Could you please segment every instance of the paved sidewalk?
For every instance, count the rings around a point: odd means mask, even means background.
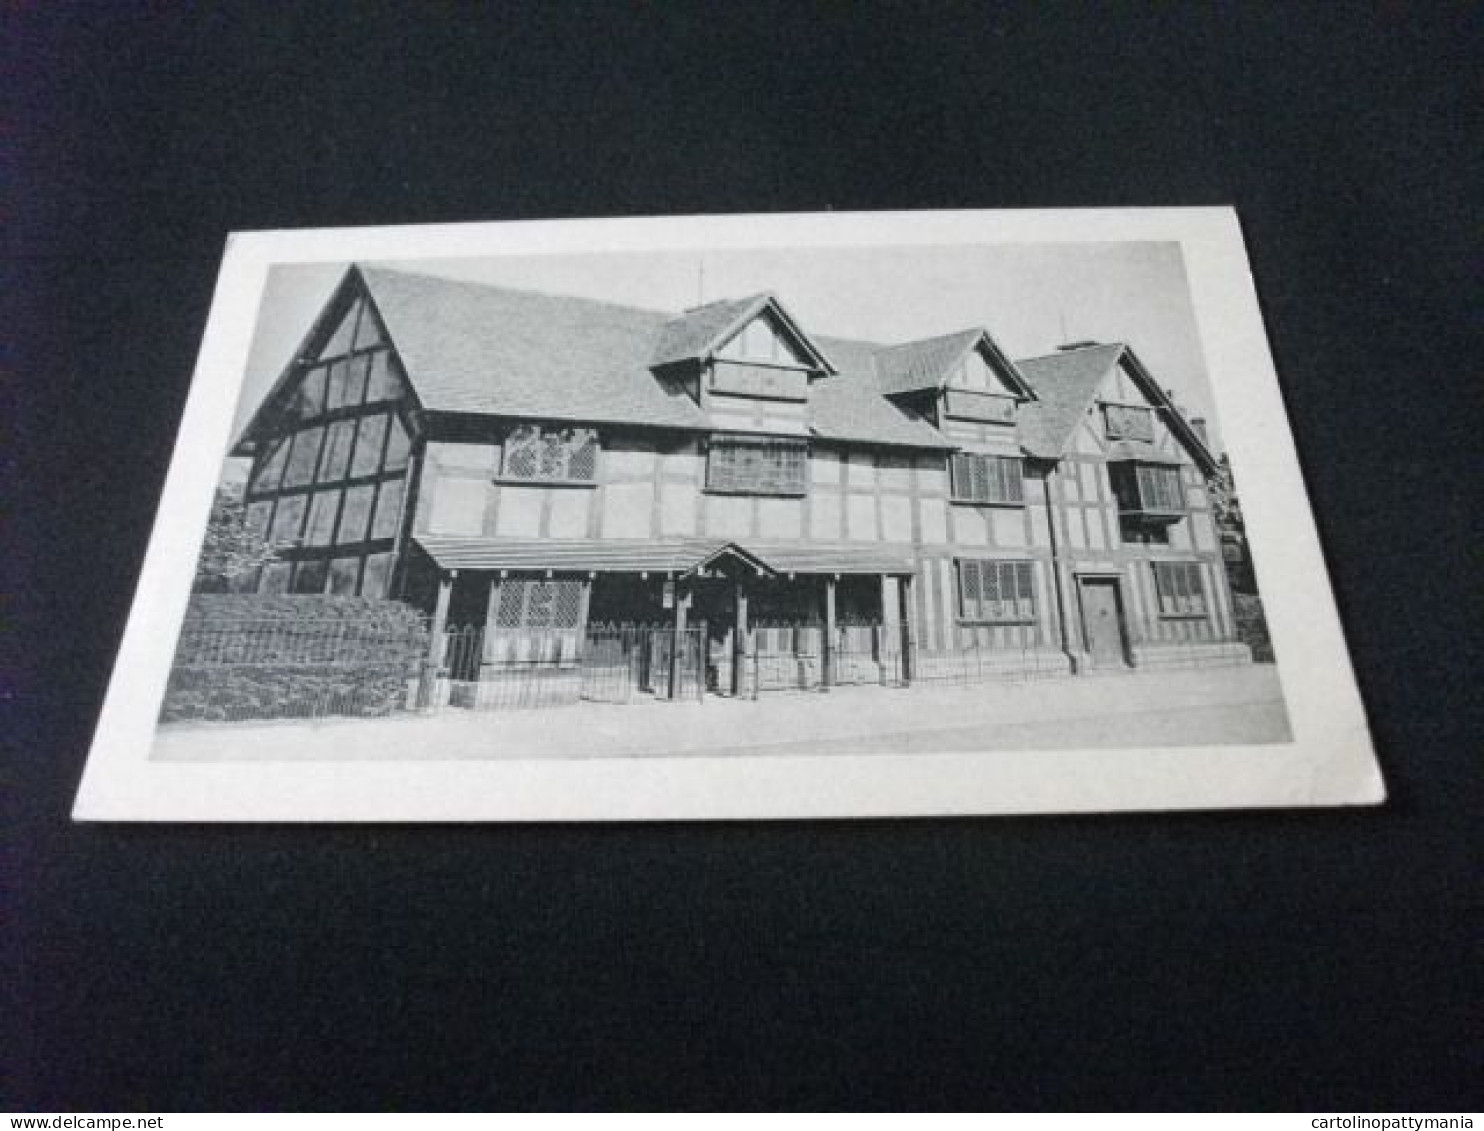
[[[1270,664],[1239,667],[1048,680],[1044,682],[899,689],[868,687],[837,689],[826,694],[779,695],[752,701],[656,702],[625,706],[590,703],[528,711],[478,712],[449,709],[435,715],[372,720],[172,725],[160,728],[152,756],[163,761],[290,760],[302,761],[503,759],[818,754],[1284,742],[1290,737],[1276,671]]]

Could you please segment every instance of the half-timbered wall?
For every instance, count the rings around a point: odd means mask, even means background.
[[[267,434],[260,438],[246,492],[248,523],[279,549],[279,558],[261,570],[254,584],[262,592],[324,593],[381,597],[387,595],[401,523],[414,428],[399,365],[371,306],[358,297],[337,314],[317,355],[298,364],[266,413]]]
[[[1125,442],[1108,440],[1104,409],[1105,404],[1151,405],[1121,367],[1115,370],[1081,420],[1064,456],[1048,479],[1053,520],[1064,563],[1061,580],[1066,609],[1076,609],[1078,575],[1118,575],[1134,654],[1166,644],[1186,644],[1230,638],[1232,630],[1228,592],[1208,493],[1201,471],[1170,430],[1161,412],[1152,413],[1154,441],[1133,450],[1142,457],[1178,468],[1186,511],[1177,521],[1147,526],[1122,520],[1109,472],[1109,460],[1127,457],[1131,447]],[[1152,563],[1156,561],[1188,562],[1197,565],[1207,599],[1205,613],[1172,615],[1159,609]],[[1069,614],[1070,644],[1078,650],[1077,617]]]

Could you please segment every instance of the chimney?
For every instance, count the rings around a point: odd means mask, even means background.
[[[1207,429],[1207,420],[1203,417],[1191,417],[1189,420],[1190,425],[1199,437],[1203,444],[1210,447],[1210,441]]]
[[[1062,344],[1057,347],[1058,351],[1070,351],[1098,346],[1100,343],[1094,340],[1081,340]]]

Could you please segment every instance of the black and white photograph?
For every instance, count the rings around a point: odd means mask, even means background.
[[[921,222],[873,227],[865,243],[737,240],[764,225],[740,218],[729,242],[665,246],[666,221],[638,225],[630,247],[271,262],[247,317],[223,322],[246,347],[200,539],[173,564],[191,573],[163,639],[172,640],[146,758],[154,765],[317,766],[353,779],[356,764],[432,769],[483,763],[576,774],[602,760],[602,781],[639,762],[690,762],[688,797],[707,767],[756,768],[763,783],[805,762],[823,782],[886,755],[898,774],[935,774],[935,757],[958,755],[954,773],[987,779],[1026,758],[1059,789],[1076,789],[1036,753],[1081,751],[1110,770],[1134,752],[1295,749],[1282,643],[1264,603],[1265,548],[1254,549],[1180,239],[909,241]],[[829,811],[848,800],[828,789],[792,800]],[[573,801],[602,802],[590,783],[573,787]],[[839,217],[791,226],[839,233]]]

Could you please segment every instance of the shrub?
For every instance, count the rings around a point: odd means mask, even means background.
[[[1260,597],[1254,594],[1233,593],[1237,638],[1250,648],[1254,660],[1260,662],[1275,662],[1275,656]]]
[[[193,597],[180,634],[160,721],[306,718],[330,715],[383,716],[402,708],[408,680],[416,675],[427,652],[428,631],[423,617],[415,609],[397,602],[325,596],[199,595]]]

